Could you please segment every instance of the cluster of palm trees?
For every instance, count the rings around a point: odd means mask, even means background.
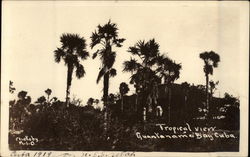
[[[179,78],[181,68],[181,64],[178,64],[166,56],[162,55],[159,50],[159,44],[154,40],[156,39],[152,39],[146,42],[144,41],[139,41],[133,46],[128,48],[128,52],[134,57],[129,60],[124,62],[124,67],[123,71],[127,72],[131,72],[131,78],[130,83],[134,85],[138,98],[142,101],[140,101],[142,108],[147,110],[143,114],[145,118],[147,113],[154,113],[155,106],[157,105],[158,95],[158,86],[161,82],[162,79],[164,84],[170,85],[169,84],[174,82],[175,80]]]
[[[97,84],[100,80],[103,76],[103,97],[105,118],[105,122],[107,122],[108,104],[109,77],[113,77],[116,75],[116,71],[113,67],[115,60],[116,56],[116,52],[111,50],[113,46],[117,47],[121,47],[121,45],[126,40],[118,37],[118,30],[117,25],[109,20],[109,22],[102,26],[98,25],[96,31],[92,33],[91,37],[91,42],[90,46],[92,50],[97,45],[101,47],[94,53],[92,57],[93,59],[99,56],[102,64],[101,63],[100,71],[97,77]],[[83,65],[80,62],[80,60],[85,60],[90,55],[86,50],[86,40],[82,37],[76,34],[62,34],[60,42],[61,40],[62,46],[54,51],[55,57],[55,61],[59,63],[62,59],[67,67],[67,80],[66,99],[66,103],[69,107],[69,97],[73,71],[76,69],[75,72],[78,79],[84,76],[85,72]],[[105,130],[107,130],[106,125],[105,123]]]
[[[152,112],[152,105],[157,104],[158,94],[158,85],[162,83],[169,85],[179,78],[181,68],[182,68],[181,64],[177,63],[159,52],[159,44],[153,39],[148,41],[140,40],[133,46],[129,47],[128,51],[133,57],[123,63],[124,67],[123,72],[131,72],[131,76],[130,83],[133,84],[136,90],[136,94],[140,97],[142,101],[141,103],[145,105],[147,112]],[[109,92],[109,78],[116,76],[117,71],[113,67],[116,57],[116,52],[112,49],[115,47],[122,47],[122,43],[126,40],[123,38],[119,38],[117,25],[109,20],[105,25],[98,25],[96,30],[92,34],[90,38],[91,40],[90,47],[95,50],[92,56],[93,59],[99,57],[101,61],[101,65],[99,73],[97,77],[97,84],[103,77],[103,92],[104,114],[104,121],[107,123],[109,106],[108,98]],[[67,67],[67,77],[66,100],[66,105],[69,106],[69,98],[73,71],[79,79],[85,75],[85,71],[83,66],[80,62],[81,60],[85,60],[90,56],[86,49],[87,44],[85,39],[77,34],[63,34],[60,39],[62,45],[54,51],[54,56],[57,63],[63,61]],[[217,67],[218,63],[220,60],[219,55],[212,51],[210,52],[205,52],[200,54],[200,58],[204,60],[204,70],[206,78],[207,108],[208,106],[208,91],[209,75],[213,73],[213,67]],[[124,91],[127,92],[127,88],[125,84],[120,86],[120,91]],[[104,130],[107,130],[107,124],[104,123]],[[124,94],[125,93],[121,93],[121,100]]]

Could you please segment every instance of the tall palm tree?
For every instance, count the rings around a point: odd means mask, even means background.
[[[81,78],[85,75],[85,71],[83,66],[80,62],[80,60],[86,60],[89,55],[89,54],[86,50],[86,40],[82,37],[81,37],[77,34],[72,34],[66,33],[68,34],[62,34],[61,38],[60,36],[60,41],[62,45],[61,47],[56,49],[54,52],[55,62],[59,63],[62,59],[67,67],[67,78],[66,97],[66,105],[68,108],[69,104],[69,99],[72,76],[74,69],[76,69],[75,72],[76,76],[79,80]]]
[[[206,104],[207,112],[209,112],[209,95],[208,91],[209,79],[209,75],[213,75],[213,68],[216,68],[218,66],[218,62],[220,62],[220,56],[216,53],[213,51],[209,51],[211,52],[204,51],[206,52],[200,53],[200,57],[204,62],[204,67],[203,69],[205,74],[206,80]]]
[[[134,56],[138,58],[138,60],[134,58],[132,58],[129,60],[124,62],[124,67],[123,71],[132,73],[130,83],[135,85],[137,96],[141,95],[141,100],[142,98],[141,105],[141,112],[144,113],[142,108],[146,107],[146,113],[152,111],[152,104],[156,104],[156,103],[158,96],[158,88],[159,78],[156,74],[154,66],[156,65],[157,61],[157,57],[159,54],[159,44],[153,39],[152,39],[147,42],[143,41],[138,41],[134,46],[130,47],[129,46],[128,52],[132,54]]]
[[[162,55],[159,55],[157,59],[157,62],[158,68],[156,69],[157,73],[162,80],[163,78],[163,83],[167,85],[166,87],[168,87],[168,105],[168,123],[170,123],[170,120],[171,100],[172,95],[171,97],[172,92],[171,91],[170,84],[172,83],[179,78],[180,74],[180,71],[182,67],[181,64],[178,64],[176,63],[172,60],[166,56]]]
[[[128,93],[129,89],[128,84],[127,84],[124,82],[122,82],[119,87],[120,94],[121,98],[121,112],[123,112],[124,106],[124,95]]]
[[[126,40],[123,38],[119,38],[118,35],[118,29],[116,24],[115,23],[111,23],[111,19],[106,24],[97,26],[97,31],[93,32],[91,36],[91,43],[90,45],[92,50],[95,46],[99,45],[100,47],[93,55],[92,57],[93,59],[99,56],[101,60],[101,65],[99,73],[97,79],[97,84],[103,76],[103,91],[104,113],[104,119],[105,123],[104,125],[105,135],[107,130],[108,116],[108,99],[109,83],[109,79],[110,77],[114,77],[116,74],[116,69],[112,68],[115,61],[116,56],[116,52],[112,50],[112,47],[121,47],[122,45],[121,44]]]

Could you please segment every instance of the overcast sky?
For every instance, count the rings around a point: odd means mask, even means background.
[[[213,50],[220,55],[221,59],[218,68],[214,69],[214,74],[211,78],[215,81],[220,81],[216,95],[222,97],[226,91],[236,96],[240,96],[240,92],[242,85],[240,78],[240,73],[244,73],[247,68],[242,63],[242,57],[247,56],[248,52],[241,51],[242,31],[242,23],[241,14],[244,9],[243,2],[234,3],[230,2],[226,3],[212,2],[117,2],[74,2],[56,1],[25,2],[11,1],[9,2],[3,1],[3,52],[5,59],[8,64],[6,66],[7,70],[6,75],[13,81],[17,91],[26,90],[34,102],[39,96],[44,95],[44,90],[48,88],[52,89],[52,95],[64,100],[66,87],[66,75],[67,69],[62,62],[58,64],[54,62],[53,52],[56,48],[61,46],[60,41],[60,36],[64,33],[76,33],[84,37],[89,45],[91,33],[95,30],[98,24],[104,25],[109,19],[118,25],[119,31],[119,36],[126,39],[122,48],[117,48],[117,57],[114,66],[117,70],[117,76],[110,79],[110,92],[114,93],[118,92],[120,82],[129,83],[130,73],[122,73],[122,63],[131,57],[127,51],[128,47],[133,45],[139,40],[148,40],[154,38],[160,45],[160,49],[161,53],[166,53],[169,57],[177,62],[182,64],[182,68],[180,78],[176,83],[186,82],[197,84],[205,84],[205,78],[203,70],[203,61],[198,57],[201,52]],[[86,76],[78,81],[74,76],[72,81],[71,98],[74,95],[86,102],[89,97],[98,98],[102,97],[102,80],[97,86],[96,81],[100,64],[100,60],[90,58],[83,62],[86,72]],[[92,55],[95,50],[91,50],[88,46],[88,50]],[[130,85],[132,90],[131,93],[135,92]]]

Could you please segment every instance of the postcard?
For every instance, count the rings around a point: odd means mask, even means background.
[[[144,156],[247,156],[248,150],[249,70],[249,3],[244,1],[92,1],[3,1],[2,19],[1,88],[1,156],[6,157],[124,157]]]

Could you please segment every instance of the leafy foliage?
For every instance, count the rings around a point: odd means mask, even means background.
[[[123,83],[120,83],[119,90],[121,95],[124,95],[128,93],[129,89],[128,84],[125,83],[125,82],[121,82]]]
[[[15,88],[14,86],[13,88],[13,82],[11,81],[9,81],[9,91],[12,95],[16,89]]]
[[[31,104],[31,99],[26,91],[21,91],[17,94],[18,98],[17,101],[10,101],[10,131],[9,133],[10,149],[21,150],[29,149],[34,150],[40,149],[42,148],[48,150],[118,150],[139,151],[172,150],[175,148],[165,146],[164,142],[157,140],[148,140],[148,143],[143,142],[136,138],[136,131],[145,129],[149,132],[151,123],[142,124],[138,119],[137,113],[130,110],[121,115],[116,108],[122,100],[117,94],[109,94],[108,99],[111,107],[109,131],[105,135],[104,130],[104,121],[103,116],[105,111],[93,107],[94,103],[99,103],[99,99],[90,98],[86,106],[78,105],[78,102],[70,102],[69,108],[65,108],[65,102],[58,100],[54,97],[50,101],[46,101],[45,96],[39,97],[35,104]],[[217,115],[225,116],[225,118],[221,120],[212,119],[211,123],[221,129],[238,130],[239,128],[239,100],[235,97],[225,92],[225,97],[219,100],[215,98],[212,99],[211,103],[214,107],[212,111],[214,116]],[[185,119],[190,124],[202,125],[205,122],[193,119],[200,116],[194,112],[197,108],[196,104],[205,100],[201,95],[204,91],[198,86],[191,85],[185,82],[180,85],[182,89],[188,97],[188,113]],[[16,137],[24,136],[29,135],[38,138],[40,142],[33,146],[28,146],[20,145],[15,141]],[[121,93],[125,94],[129,90],[127,84],[123,82],[120,86]],[[179,112],[178,117],[175,118],[175,124],[183,124],[183,120],[181,112]],[[177,95],[173,95],[173,102],[178,104],[180,97]],[[125,104],[131,103],[128,98],[123,100]],[[194,144],[192,141],[185,141]],[[46,93],[50,94],[53,92],[51,91]],[[222,107],[226,110],[221,111]]]

